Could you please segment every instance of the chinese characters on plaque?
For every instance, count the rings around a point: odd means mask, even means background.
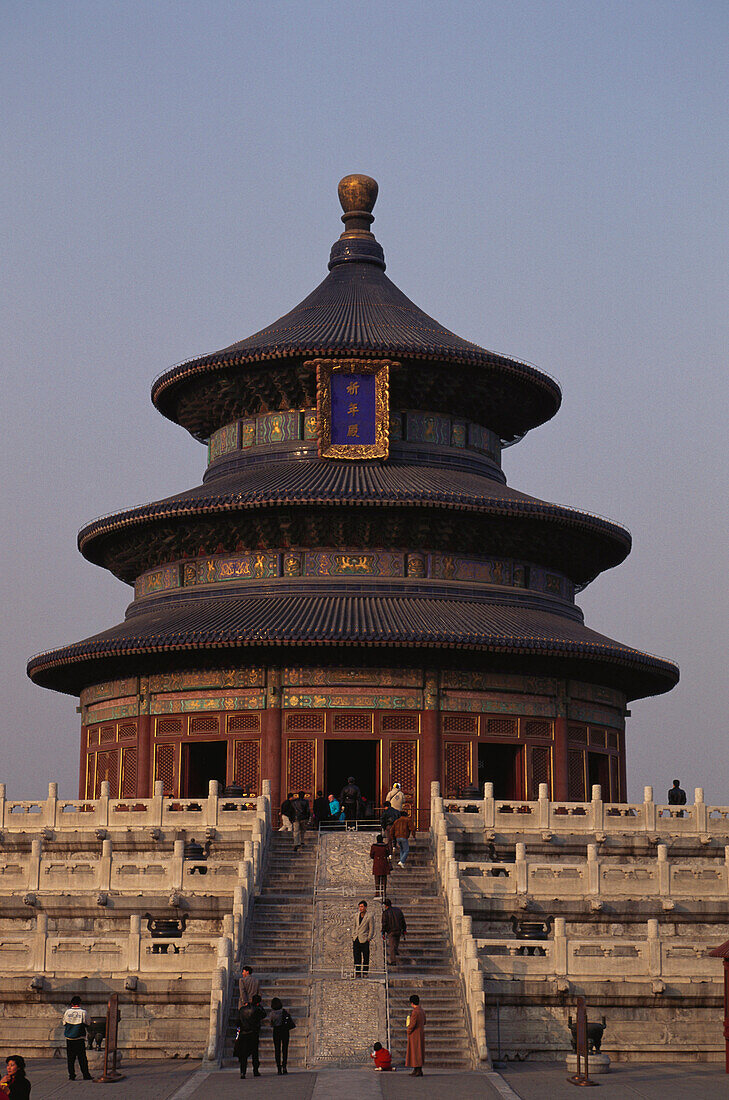
[[[389,366],[394,365],[390,361],[344,360],[316,360],[317,374],[317,413],[319,453],[322,458],[355,459],[386,458],[389,450]]]

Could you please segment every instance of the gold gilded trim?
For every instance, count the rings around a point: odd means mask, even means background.
[[[334,359],[316,359],[307,361],[304,366],[317,368],[317,420],[319,457],[358,460],[377,458],[387,458],[389,453],[389,369],[400,364],[389,360]],[[375,441],[371,444],[333,444],[332,438],[331,379],[333,374],[372,374],[375,379]]]

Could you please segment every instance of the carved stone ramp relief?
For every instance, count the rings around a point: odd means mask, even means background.
[[[312,951],[312,986],[310,1052],[309,1064],[368,1065],[372,1043],[377,1039],[386,1043],[387,1021],[383,947],[381,933],[381,902],[375,898],[369,851],[375,834],[350,831],[321,835],[315,888]],[[369,975],[354,979],[351,928],[358,902],[365,899],[374,920],[375,935],[371,943]]]

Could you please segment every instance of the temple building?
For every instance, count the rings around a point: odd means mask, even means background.
[[[235,345],[166,370],[151,388],[155,407],[209,448],[203,484],[163,500],[105,516],[81,529],[78,545],[84,557],[134,588],[123,622],[88,639],[33,657],[27,673],[39,685],[80,697],[82,714],[80,797],[97,798],[106,779],[113,798],[147,797],[159,779],[166,795],[191,798],[206,795],[211,778],[259,794],[262,778],[271,778],[274,805],[288,790],[338,792],[351,773],[374,804],[398,781],[417,811],[428,811],[431,781],[438,779],[447,798],[490,780],[497,798],[534,799],[545,782],[553,798],[583,802],[599,782],[605,801],[626,800],[625,711],[630,700],[667,691],[679,680],[675,665],[612,640],[586,627],[575,597],[591,580],[626,559],[631,541],[626,529],[591,514],[536,499],[507,485],[501,452],[556,414],[562,398],[557,383],[537,369],[459,338],[413,304],[386,276],[383,250],[370,230],[378,184],[358,174],[338,185],[345,230],[332,247],[327,278],[288,314]]]

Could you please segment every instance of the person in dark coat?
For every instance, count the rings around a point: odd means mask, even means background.
[[[313,804],[312,810],[314,827],[318,829],[323,822],[327,822],[330,816],[329,809],[329,803],[327,798],[323,796],[323,791],[319,790]]]
[[[687,800],[686,792],[680,786],[679,780],[675,779],[671,788],[668,792],[668,804],[672,806],[682,806],[686,804]],[[684,812],[679,810],[675,816],[684,817]]]
[[[31,1084],[26,1076],[24,1058],[19,1055],[11,1055],[6,1060],[6,1072],[0,1081],[0,1097],[9,1097],[13,1100],[29,1100],[31,1091]]]
[[[295,852],[303,845],[304,836],[311,814],[309,803],[305,796],[304,792],[300,791],[292,804],[294,813],[293,830],[293,846]]]
[[[388,965],[392,966],[396,964],[399,951],[400,938],[405,936],[407,929],[406,921],[401,909],[393,905],[389,899],[385,898],[383,905],[383,910],[381,922],[382,934],[386,940]]]
[[[360,788],[356,785],[354,777],[350,776],[342,790],[339,800],[344,809],[346,820],[356,820],[359,815],[359,809],[362,798]]]
[[[289,1014],[278,997],[274,997],[271,1002],[271,1013],[269,1021],[273,1029],[273,1037],[276,1063],[278,1075],[287,1075],[287,1063],[290,1033],[289,1022]]]
[[[376,843],[371,846],[370,851],[370,857],[373,861],[372,870],[375,882],[376,891],[379,897],[386,895],[387,877],[392,870],[390,862],[388,847],[383,841],[382,835],[378,835]]]
[[[392,832],[393,827],[400,815],[399,811],[393,808],[388,801],[385,806],[380,821],[382,832],[389,851],[394,852],[395,845]]]
[[[261,1005],[261,994],[255,994],[252,999],[252,1003],[241,1007],[239,1011],[239,1032],[234,1047],[234,1054],[239,1061],[241,1079],[246,1077],[248,1058],[251,1057],[254,1077],[260,1076],[259,1067],[259,1044],[261,1023],[266,1019],[266,1014]]]
[[[293,824],[296,816],[293,806],[294,795],[290,791],[281,806],[281,826],[280,831],[291,831],[293,828]]]
[[[412,1067],[411,1076],[423,1076],[422,1068],[424,1063],[425,1042],[424,1037],[424,1027],[426,1020],[425,1014],[420,1005],[419,996],[415,994],[410,997],[411,1008],[406,1023],[407,1038],[406,1067]]]

